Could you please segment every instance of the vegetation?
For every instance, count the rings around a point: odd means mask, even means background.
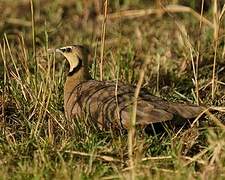
[[[91,47],[93,60],[90,70],[93,78],[100,79],[101,74],[100,70],[101,51],[103,63],[102,79],[107,80],[118,80],[128,84],[137,84],[141,70],[141,65],[145,60],[149,59],[142,85],[151,93],[172,101],[186,101],[196,104],[203,104],[208,107],[215,111],[207,112],[187,129],[181,128],[175,131],[168,129],[162,133],[151,135],[143,134],[141,129],[137,129],[136,140],[133,150],[134,154],[133,162],[135,166],[133,175],[138,179],[181,179],[185,178],[220,179],[225,178],[225,127],[224,123],[225,101],[224,89],[225,83],[225,55],[224,34],[225,22],[224,18],[225,10],[223,3],[219,4],[205,0],[207,7],[202,11],[201,1],[172,1],[178,6],[170,6],[166,3],[158,1],[150,2],[143,0],[123,0],[108,1],[106,21],[104,15],[104,4],[97,0],[84,1],[78,0],[59,1],[41,0],[37,1],[9,0],[0,0],[0,8],[1,12],[0,21],[1,42],[0,51],[0,103],[1,107],[0,122],[0,179],[100,179],[125,179],[130,177],[130,164],[128,154],[128,132],[122,132],[118,134],[111,131],[105,133],[94,127],[86,126],[84,120],[66,120],[63,110],[63,86],[67,72],[67,65],[63,58],[47,53],[48,48],[60,47],[71,44],[86,44]],[[183,8],[182,4],[189,8]],[[103,25],[106,29],[105,34]]]

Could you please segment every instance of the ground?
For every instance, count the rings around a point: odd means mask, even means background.
[[[62,1],[41,0],[32,2],[23,0],[14,1],[10,0],[0,0],[0,8],[1,12],[0,21],[1,42],[0,51],[0,103],[1,107],[0,124],[0,175],[1,179],[98,179],[125,179],[130,177],[131,171],[128,153],[128,132],[117,133],[110,131],[104,132],[93,126],[86,126],[85,120],[75,119],[70,121],[66,120],[63,110],[63,86],[67,72],[67,64],[62,57],[48,54],[47,50],[51,48],[74,44],[85,44],[90,47],[92,54],[91,76],[95,79],[100,79],[100,63],[104,32],[102,26],[106,26],[103,60],[103,72],[102,76],[104,80],[118,80],[127,84],[137,85],[142,66],[147,58],[149,61],[142,85],[150,93],[171,101],[187,102],[210,107],[213,111],[208,111],[188,129],[179,129],[175,131],[168,129],[163,133],[147,135],[137,128],[136,142],[133,148],[135,169],[135,178],[140,179],[172,179],[195,178],[210,179],[225,178],[225,135],[224,114],[225,98],[224,93],[225,77],[224,14],[223,3],[216,5],[206,0],[207,7],[201,15],[201,1],[173,1],[174,5],[184,5],[191,8],[186,11],[180,6],[173,6],[176,12],[168,10],[168,6],[173,4],[157,1],[150,2],[143,0],[109,1],[107,8],[107,19],[104,25],[104,3],[95,0],[89,1],[74,0]],[[144,13],[138,17],[135,12],[141,13],[143,9],[159,9],[151,14]]]

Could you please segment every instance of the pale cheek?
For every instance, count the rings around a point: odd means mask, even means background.
[[[77,59],[73,59],[70,57],[66,58],[68,59],[70,66],[70,70],[72,70],[77,67],[78,63],[79,63]]]

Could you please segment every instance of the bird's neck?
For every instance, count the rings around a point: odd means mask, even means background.
[[[91,77],[88,71],[89,70],[83,67],[79,67],[81,68],[77,71],[72,71],[68,74],[65,85],[64,86],[64,100],[68,99],[68,98],[76,86],[80,83],[84,81],[92,79],[91,78]]]

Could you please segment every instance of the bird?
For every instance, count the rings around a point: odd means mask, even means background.
[[[108,81],[104,80],[103,81],[92,79],[90,73],[89,74],[90,51],[88,47],[83,45],[70,45],[54,49],[56,53],[59,53],[65,57],[69,64],[69,70],[64,87],[64,109],[66,118],[70,119],[75,118],[81,119],[87,117],[93,123],[103,130],[115,129],[124,130],[128,130],[131,125],[130,120],[132,108],[134,101],[135,86],[128,84],[124,84],[121,82]],[[184,119],[191,119],[197,117],[203,112],[203,107],[197,105],[174,102],[170,102],[160,97],[152,95],[144,89],[141,89],[137,101],[136,126],[146,127],[153,124],[170,121],[174,119],[174,117],[180,117]]]

